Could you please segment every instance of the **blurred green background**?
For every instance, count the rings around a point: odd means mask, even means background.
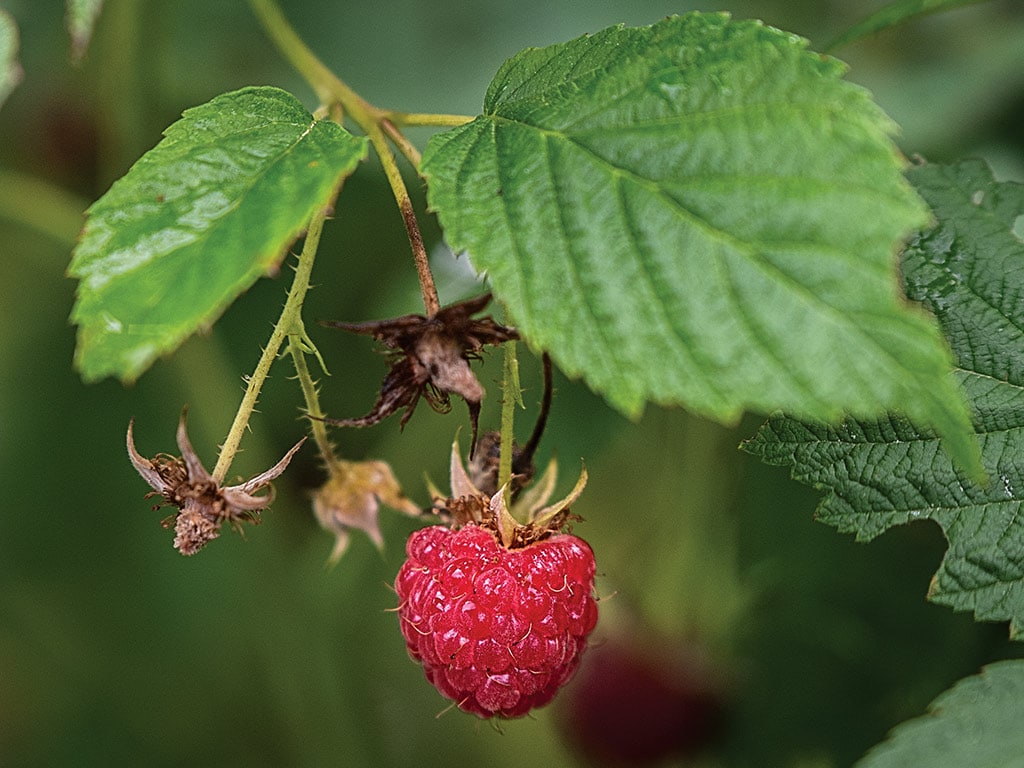
[[[125,765],[575,766],[593,764],[567,737],[576,724],[572,690],[534,717],[494,727],[446,707],[406,655],[388,586],[402,560],[405,535],[418,524],[385,510],[383,553],[358,534],[338,567],[324,566],[334,541],[313,520],[308,495],[323,479],[312,450],[304,450],[277,484],[278,501],[245,539],[228,532],[193,559],[178,556],[124,450],[124,430],[133,416],[141,452],[171,451],[180,407],[188,403],[193,444],[210,465],[234,415],[242,389],[284,300],[289,273],[259,281],[208,334],[195,337],[128,388],[112,381],[84,386],[71,368],[75,330],[67,323],[75,285],[63,276],[83,212],[185,109],[245,84],[287,87],[313,108],[312,94],[272,50],[243,2],[108,0],[84,64],[70,65],[61,3],[0,2],[19,24],[24,80],[0,110],[0,758],[2,766]],[[611,412],[581,384],[558,377],[556,402],[541,458],[557,452],[567,486],[584,457],[591,475],[575,531],[593,543],[603,603],[594,645],[626,644],[711,688],[725,713],[723,726],[696,762],[703,766],[848,766],[900,720],[919,714],[935,695],[991,659],[1022,655],[1001,626],[986,626],[923,601],[945,547],[940,531],[929,523],[902,528],[865,547],[812,521],[817,494],[734,449],[758,427],[756,415],[731,430],[655,407],[634,424]],[[881,3],[864,0],[751,0],[715,5],[659,0],[593,0],[585,4],[460,0],[294,1],[282,7],[320,56],[373,103],[405,110],[475,114],[497,66],[523,47],[557,42],[619,22],[641,24],[690,9],[726,10],[807,36],[818,49]],[[1004,0],[917,21],[838,52],[903,129],[901,147],[936,161],[985,156],[1001,178],[1024,180],[1024,10],[1018,0]],[[419,292],[400,220],[374,160],[348,181],[321,247],[306,318],[371,319],[418,310]],[[402,434],[395,419],[371,430],[334,433],[345,457],[387,459],[410,495],[426,504],[424,472],[443,486],[451,435],[466,421],[463,408],[444,418],[422,407]],[[313,326],[312,331],[333,375],[323,381],[324,406],[335,416],[368,411],[385,368],[368,341]],[[247,476],[269,466],[301,435],[300,394],[285,360],[276,365],[233,471]],[[424,219],[444,302],[464,296],[466,276],[441,246],[435,222]],[[525,437],[539,396],[539,366],[529,357],[521,361],[528,405],[518,431]],[[490,394],[482,426],[495,428],[500,358],[492,354],[479,373]],[[422,185],[408,178],[422,208]],[[410,133],[422,149],[429,133]]]

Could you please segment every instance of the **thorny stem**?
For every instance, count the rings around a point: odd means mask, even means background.
[[[324,105],[340,104],[343,110],[366,134],[380,160],[407,230],[419,279],[426,314],[433,317],[440,308],[439,299],[409,194],[388,141],[389,136],[403,154],[418,170],[419,154],[398,130],[397,125],[442,126],[461,125],[473,119],[465,116],[406,113],[379,109],[363,99],[321,62],[294,30],[274,0],[249,0],[251,7],[268,35],[280,51],[312,87]]]
[[[313,436],[319,451],[328,468],[332,468],[338,464],[333,445],[329,441],[325,423],[322,418],[324,414],[320,406],[317,387],[310,374],[306,361],[307,352],[314,351],[303,328],[289,337],[289,350],[305,400],[307,414],[311,417],[309,420]]]
[[[462,124],[472,119],[464,116],[406,113],[381,110],[364,100],[321,62],[289,23],[274,0],[249,0],[250,6],[273,43],[311,86],[324,108],[317,111],[340,123],[346,114],[365,132],[379,157],[407,230],[420,282],[426,314],[431,317],[440,310],[438,295],[412,203],[388,139],[392,141],[418,171],[420,153],[402,134],[396,125],[449,126]],[[231,465],[271,367],[286,339],[310,416],[322,416],[316,385],[309,372],[304,355],[315,350],[305,332],[301,317],[301,308],[309,287],[312,268],[328,209],[324,208],[312,216],[285,305],[252,375],[247,379],[247,388],[221,450],[212,475],[219,484],[223,482]],[[311,418],[311,428],[321,454],[329,467],[338,461],[327,436],[325,422]]]
[[[247,388],[220,453],[212,474],[217,483],[223,483],[259,396],[262,387],[285,339],[294,336],[305,337],[300,314],[305,296],[309,288],[311,272],[328,209],[324,208],[314,214],[309,225],[295,271],[295,276],[282,312],[252,375],[248,379]],[[317,436],[318,445],[323,445]]]

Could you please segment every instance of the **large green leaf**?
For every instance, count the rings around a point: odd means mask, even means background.
[[[939,225],[915,238],[905,251],[903,263],[908,295],[933,309],[947,335],[958,360],[955,377],[969,396],[989,483],[985,488],[970,482],[944,455],[934,434],[899,417],[877,421],[849,421],[838,427],[806,423],[780,415],[772,417],[745,447],[770,463],[792,465],[794,478],[828,491],[817,512],[819,519],[868,541],[890,527],[920,519],[934,519],[943,529],[950,546],[928,593],[931,599],[959,610],[972,610],[979,620],[1010,621],[1011,636],[1019,637],[1024,627],[1024,268],[1024,245],[1013,233],[1014,222],[1024,211],[1024,184],[994,182],[989,168],[979,161],[953,166],[921,166],[909,175],[935,212]]]
[[[877,746],[856,764],[856,768],[1007,768],[1024,765],[1024,729],[1020,726],[1024,718],[1024,660],[1002,661],[984,668],[981,674],[962,680],[935,700],[930,706],[928,715],[905,723],[895,729],[888,740]]]
[[[366,154],[366,143],[332,122],[316,121],[294,96],[276,88],[260,87],[230,92],[185,112],[182,119],[168,128],[164,139],[146,154],[89,209],[87,224],[68,271],[81,281],[71,319],[79,325],[76,363],[86,381],[114,374],[126,382],[136,379],[157,356],[173,349],[198,328],[209,325],[262,274],[275,269],[314,211],[330,202],[344,179]]]
[[[895,0],[877,10],[842,34],[827,46],[827,50],[835,50],[860,38],[901,24],[918,17],[969,5],[977,4],[986,0]]]
[[[23,73],[17,58],[18,50],[18,34],[17,27],[12,17],[5,11],[0,8],[0,106],[4,102],[9,94],[20,83]]]
[[[488,90],[482,117],[432,138],[422,159],[432,205],[454,250],[469,252],[532,345],[549,350],[566,373],[582,377],[618,409],[635,416],[647,401],[681,405],[719,420],[732,421],[745,409],[787,411],[831,421],[846,412],[869,416],[900,408],[952,438],[957,455],[970,462],[969,419],[961,396],[947,375],[952,361],[933,320],[900,300],[894,254],[903,237],[927,222],[926,208],[901,175],[903,162],[889,139],[894,126],[862,89],[843,80],[844,64],[806,50],[806,41],[752,21],[735,22],[720,14],[687,14],[644,28],[617,27],[548,48],[525,50],[504,64]]]

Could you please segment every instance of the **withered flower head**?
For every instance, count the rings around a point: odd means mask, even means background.
[[[140,455],[133,441],[133,419],[129,424],[127,432],[127,448],[132,464],[154,491],[146,496],[162,495],[164,504],[176,506],[179,512],[163,521],[165,527],[175,526],[174,547],[184,555],[193,555],[208,542],[218,537],[222,523],[226,521],[236,528],[243,522],[259,523],[259,512],[269,506],[273,498],[273,491],[258,496],[259,491],[265,488],[284,471],[293,456],[305,441],[301,440],[273,467],[241,484],[222,487],[201,463],[187,435],[186,413],[183,409],[176,436],[181,457],[159,454],[151,460]]]
[[[324,325],[374,337],[395,352],[390,371],[384,379],[379,396],[372,410],[364,417],[349,419],[324,418],[325,422],[338,426],[362,427],[376,424],[402,408],[406,409],[401,419],[401,426],[408,422],[422,394],[436,411],[444,413],[450,409],[450,394],[459,395],[465,400],[469,409],[475,446],[478,417],[484,390],[469,365],[469,360],[476,357],[485,344],[496,345],[519,338],[516,330],[498,323],[490,317],[472,318],[492,299],[490,293],[442,308],[434,316],[410,315],[388,320],[354,323],[335,321],[320,321]]]
[[[405,495],[387,462],[370,460],[361,462],[335,461],[329,467],[330,477],[316,493],[313,500],[314,512],[322,527],[335,533],[336,543],[328,562],[334,565],[346,551],[351,529],[363,530],[380,550],[384,547],[378,521],[379,508],[382,504],[411,516],[418,516],[423,511]]]

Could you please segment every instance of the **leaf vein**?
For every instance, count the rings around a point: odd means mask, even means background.
[[[675,342],[673,349],[678,355],[687,361],[689,368],[712,368],[711,361],[699,353],[699,348],[693,341],[692,335],[667,308],[675,298],[671,291],[666,291],[659,281],[655,280],[651,270],[654,259],[639,230],[634,216],[630,210],[627,202],[621,176],[617,175],[613,179],[615,190],[615,200],[625,225],[624,231],[638,256],[636,260],[639,273],[648,291],[657,299],[651,306],[665,328],[671,332],[664,335]],[[704,377],[700,377],[700,385],[704,386]],[[698,377],[691,377],[691,381],[696,382]],[[697,363],[698,356],[702,362]]]
[[[577,307],[583,309],[590,318],[589,328],[595,331],[604,353],[600,358],[602,365],[602,378],[607,375],[608,367],[608,360],[617,358],[617,345],[611,344],[605,330],[605,324],[600,321],[592,305],[587,299],[589,292],[581,290],[583,282],[576,264],[576,259],[572,257],[573,249],[573,240],[568,234],[565,212],[568,206],[562,205],[559,199],[559,204],[554,207],[560,224],[559,233],[563,252],[571,257],[564,260],[571,279],[577,288],[576,292],[566,291],[566,295],[580,297],[576,303]],[[557,200],[559,195],[558,175],[555,169],[549,146],[549,137],[541,132],[544,161],[553,191]],[[611,366],[614,371],[619,366]]]

